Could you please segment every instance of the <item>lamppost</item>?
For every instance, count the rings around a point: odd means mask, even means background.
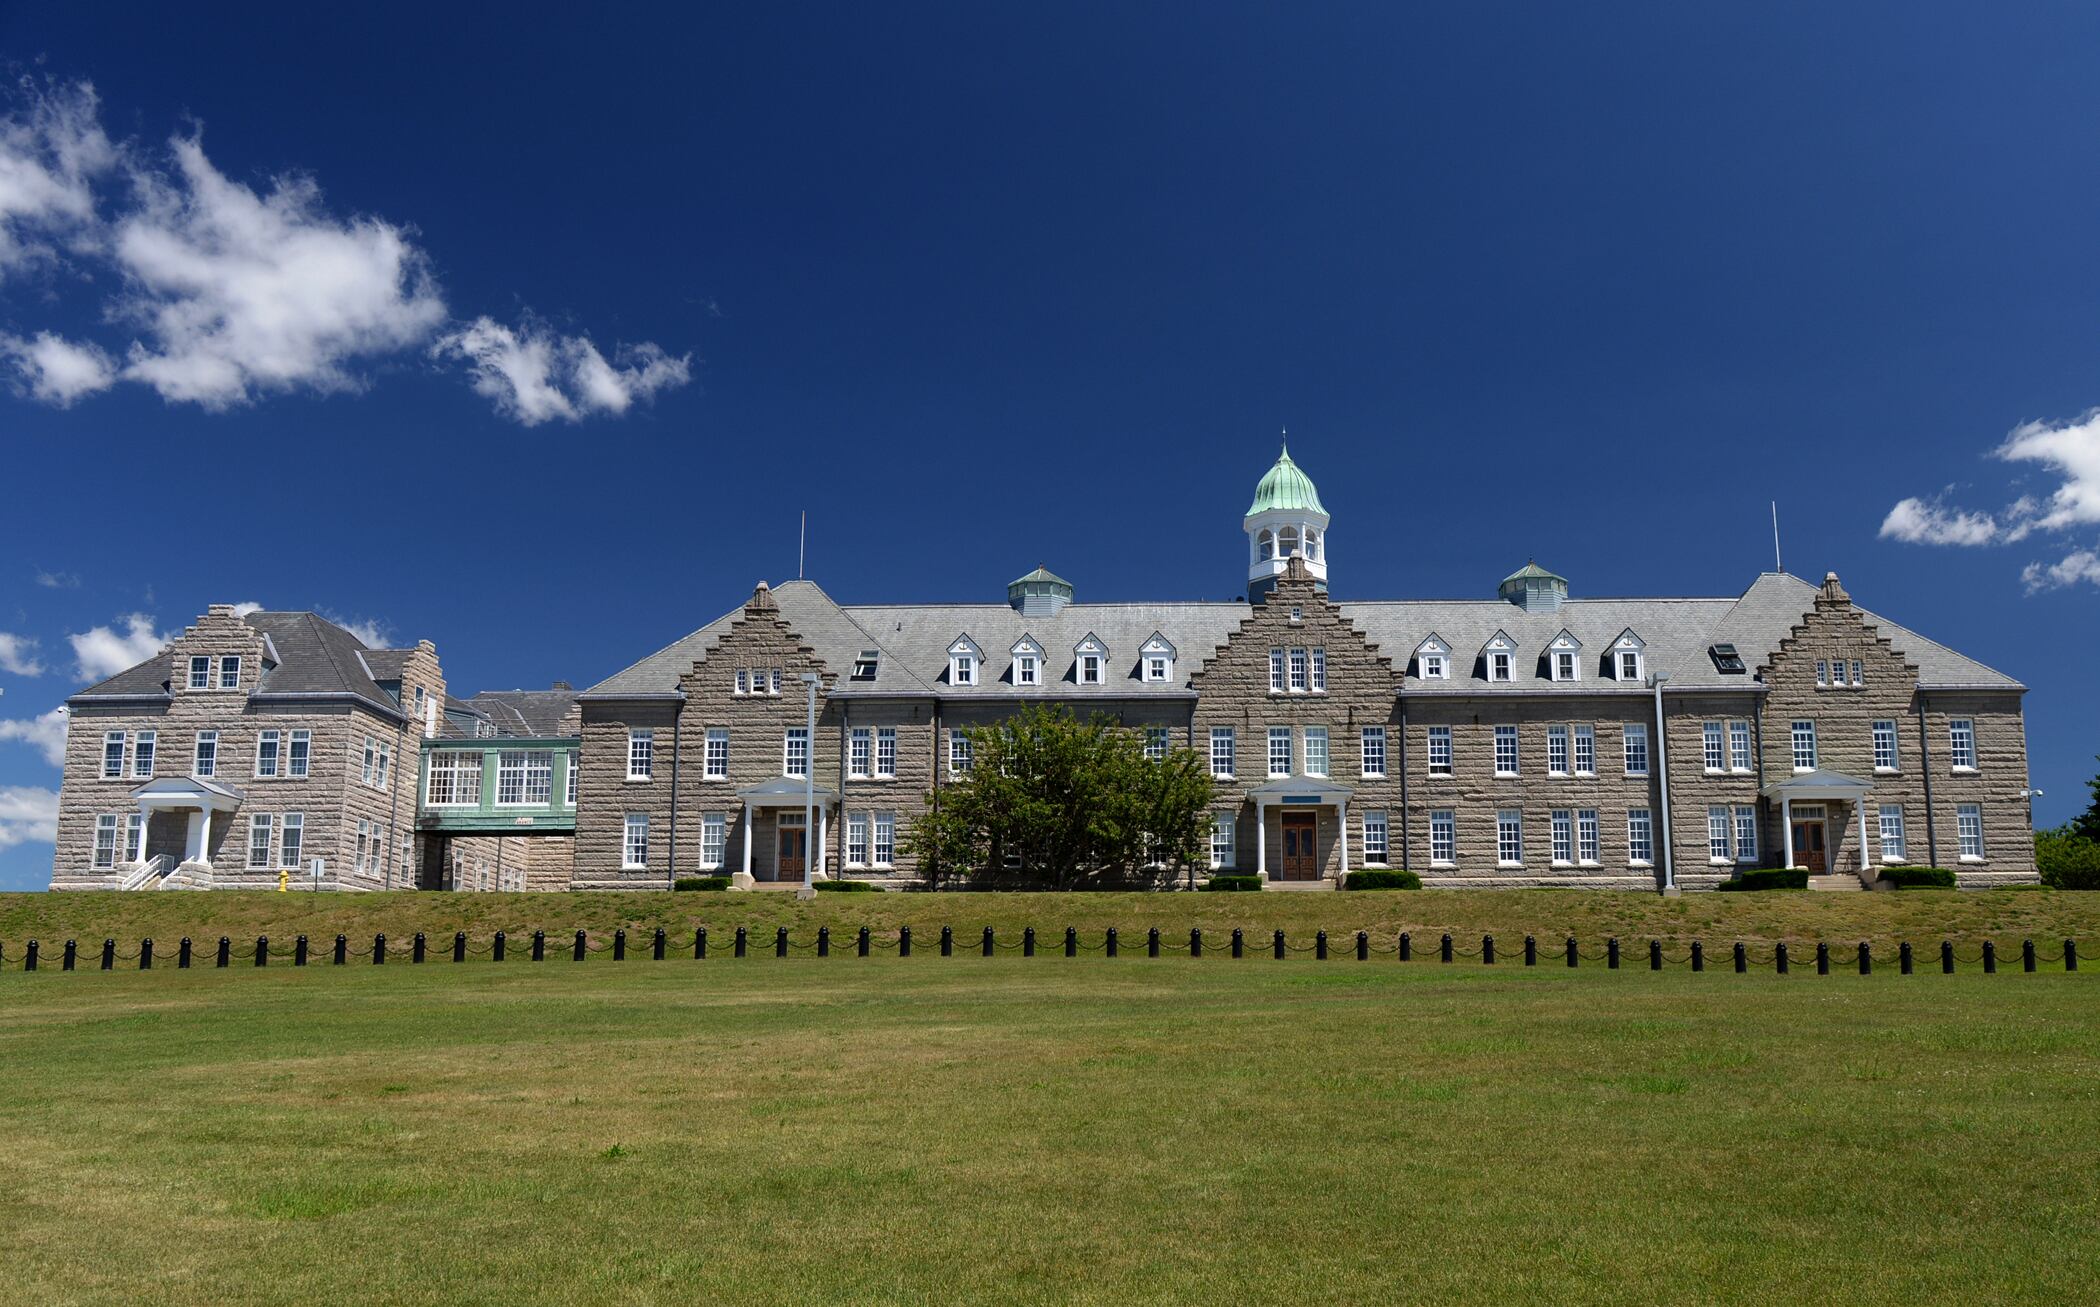
[[[805,758],[805,805],[803,835],[803,883],[797,898],[814,899],[814,869],[811,842],[815,826],[814,775],[816,699],[820,678],[816,672],[804,671],[800,676],[807,689],[808,700]]]
[[[1679,892],[1674,876],[1673,847],[1670,807],[1665,715],[1663,705],[1663,686],[1670,679],[1667,672],[1657,671],[1649,677],[1655,696],[1656,761],[1660,778],[1661,826],[1660,837],[1663,865],[1663,896],[1676,896]]]

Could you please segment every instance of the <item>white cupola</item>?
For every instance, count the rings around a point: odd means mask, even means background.
[[[1311,480],[1291,459],[1286,444],[1276,462],[1258,484],[1253,501],[1242,522],[1249,544],[1248,592],[1250,600],[1261,602],[1288,568],[1291,557],[1299,558],[1319,589],[1327,588],[1327,532],[1329,520]]]

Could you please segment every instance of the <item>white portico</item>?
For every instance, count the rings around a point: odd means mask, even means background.
[[[759,842],[759,815],[768,815],[772,832],[771,881],[783,884],[800,884],[811,848],[804,816],[813,796],[815,830],[813,879],[828,878],[828,813],[839,804],[838,791],[820,786],[811,788],[803,777],[781,776],[740,791],[743,830],[741,871],[731,878],[736,888],[751,889],[759,882],[754,873],[754,848]]]
[[[1765,787],[1761,793],[1768,801],[1776,801],[1780,807],[1787,868],[1822,873],[1831,872],[1830,846],[1834,845],[1842,820],[1834,805],[1851,803],[1856,811],[1859,830],[1859,871],[1862,882],[1875,879],[1867,815],[1871,782],[1836,771],[1816,770],[1801,773]]]
[[[187,821],[182,867],[210,871],[211,837],[215,814],[235,812],[243,798],[241,791],[213,780],[191,776],[161,778],[149,781],[133,790],[132,795],[146,824],[150,825],[153,813],[186,813]]]
[[[1273,884],[1327,884],[1319,843],[1322,812],[1332,812],[1339,849],[1339,878],[1346,878],[1351,868],[1348,841],[1348,804],[1355,790],[1322,777],[1299,776],[1272,780],[1248,791],[1256,813],[1257,873]],[[1280,829],[1280,862],[1272,867],[1269,857],[1269,831],[1272,820]]]

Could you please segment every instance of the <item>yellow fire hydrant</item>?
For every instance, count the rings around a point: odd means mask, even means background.
[[[280,869],[280,873],[278,889],[279,892],[288,892],[290,873],[288,869]]]

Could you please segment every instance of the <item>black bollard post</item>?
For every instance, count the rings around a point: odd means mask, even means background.
[[[456,963],[463,963],[466,957],[467,939],[465,931],[456,931],[454,935],[452,960]]]
[[[339,933],[335,938],[332,960],[333,964],[338,966],[347,965],[347,938],[345,934]]]
[[[1118,933],[1117,928],[1109,927],[1106,932],[1105,939],[1105,956],[1109,958],[1117,957]]]
[[[911,928],[907,925],[900,927],[899,942],[899,957],[909,957],[911,952]]]
[[[1620,946],[1617,937],[1610,937],[1607,943],[1607,961],[1608,969],[1615,970],[1619,968],[1620,962]]]
[[[856,940],[857,956],[864,958],[870,956],[871,940],[870,928],[864,925],[858,929]]]
[[[1356,956],[1358,961],[1367,961],[1369,956],[1368,934],[1360,929],[1356,934]]]
[[[1651,971],[1659,971],[1662,967],[1662,948],[1659,939],[1651,939],[1649,945],[1649,962]]]
[[[230,941],[228,937],[222,936],[219,941],[216,956],[216,967],[225,968],[230,964]],[[67,948],[69,968],[70,970],[70,962],[71,944],[69,940]]]
[[[1733,959],[1734,971],[1738,974],[1744,974],[1747,970],[1747,961],[1746,946],[1738,940],[1733,947]]]
[[[940,956],[945,957],[952,956],[953,948],[952,928],[946,925],[942,925],[939,944],[940,948]]]
[[[1569,936],[1565,942],[1565,956],[1567,968],[1575,968],[1578,964],[1579,957],[1576,938]]]
[[[2025,940],[2022,946],[2022,958],[2023,972],[2032,973],[2036,970],[2036,958],[2034,945],[2031,940]]]
[[[100,961],[102,971],[113,971],[115,956],[115,947],[113,938],[106,937],[102,949]]]
[[[624,928],[616,928],[613,947],[613,960],[617,962],[625,960],[626,944],[626,932]]]
[[[1982,947],[1982,955],[1983,969],[1986,974],[1996,974],[1996,956],[1995,945],[1993,941],[1985,940]]]
[[[267,965],[268,957],[268,941],[267,936],[259,936],[256,942],[254,954],[254,966],[263,967]]]
[[[661,961],[665,959],[666,953],[666,932],[663,927],[658,927],[653,930],[652,941],[652,960]]]
[[[1155,958],[1160,957],[1160,940],[1158,927],[1150,927],[1148,931],[1148,957]]]
[[[1328,954],[1328,942],[1326,932],[1322,929],[1316,933],[1316,959],[1322,961],[1327,960]]]
[[[153,958],[153,942],[151,937],[146,937],[141,940],[140,957],[140,970],[148,970],[152,968]]]
[[[191,939],[186,936],[180,939],[178,946],[178,969],[187,969],[191,966],[192,946]]]
[[[424,932],[419,931],[413,936],[411,960],[413,964],[422,964],[426,959],[426,937]]]
[[[1284,959],[1286,955],[1286,942],[1284,930],[1278,929],[1273,932],[1273,957],[1278,960]]]
[[[1868,941],[1862,940],[1858,946],[1858,973],[1863,976],[1871,974],[1871,956],[1870,945]]]
[[[384,963],[386,956],[386,937],[383,933],[375,935],[373,950],[373,965],[380,965]]]
[[[1912,946],[1907,940],[1899,945],[1899,973],[1906,976],[1913,974],[1914,959]]]
[[[544,961],[545,949],[545,935],[543,929],[536,929],[533,934],[531,954],[531,960],[536,963]]]
[[[820,926],[817,937],[817,957],[822,958],[829,958],[829,926]]]
[[[39,945],[37,940],[32,939],[27,942],[24,971],[33,971],[38,968]]]
[[[1943,974],[1953,974],[1955,969],[1954,949],[1951,940],[1943,940],[1941,947],[1941,960]]]
[[[1398,937],[1397,950],[1398,961],[1406,962],[1411,960],[1411,932],[1402,931]]]
[[[741,959],[747,957],[748,943],[748,929],[744,926],[737,926],[735,934],[733,953],[736,958]]]
[[[1485,934],[1482,939],[1482,957],[1484,965],[1493,965],[1495,961],[1495,946],[1492,934]]]
[[[294,967],[304,968],[307,964],[309,951],[309,943],[307,937],[302,934],[295,938],[294,957]]]
[[[789,948],[789,934],[787,928],[783,926],[776,928],[775,943],[775,957],[780,958],[787,958]]]
[[[1231,937],[1231,956],[1235,959],[1243,958],[1243,949],[1244,941],[1242,928],[1234,928]]]
[[[983,929],[982,938],[982,956],[989,958],[994,956],[995,946],[995,939],[993,927],[987,926]]]
[[[1537,956],[1536,941],[1532,935],[1527,934],[1524,939],[1524,966],[1531,967],[1536,966]]]
[[[70,972],[75,969],[77,950],[76,940],[68,939],[65,943],[62,956],[62,971]],[[223,961],[220,965],[226,965]]]
[[[1453,948],[1451,936],[1448,932],[1441,934],[1439,948],[1439,961],[1447,964],[1453,962]]]
[[[1024,958],[1033,958],[1035,954],[1036,934],[1033,926],[1024,927],[1022,949]]]
[[[1702,942],[1696,940],[1691,943],[1690,962],[1693,973],[1702,973],[1704,968],[1703,947]]]
[[[1779,941],[1775,946],[1775,969],[1777,974],[1783,975],[1788,974],[1788,950],[1785,941]]]
[[[1202,937],[1200,928],[1192,928],[1190,932],[1189,950],[1191,958],[1200,958],[1202,947]]]
[[[700,926],[695,929],[693,955],[695,960],[705,960],[707,953],[708,932],[704,926]]]
[[[2077,969],[2077,950],[2075,940],[2067,938],[2064,942],[2064,961],[2066,971],[2074,973]]]
[[[1816,948],[1817,975],[1829,975],[1829,952],[1827,942],[1818,941]]]
[[[492,947],[492,957],[495,962],[502,963],[506,958],[507,933],[499,929],[495,934]]]
[[[1076,929],[1068,926],[1065,932],[1064,941],[1064,955],[1068,958],[1076,957],[1078,943]]]
[[[573,933],[572,956],[572,961],[581,962],[585,959],[587,948],[587,934],[585,930],[579,929]]]

